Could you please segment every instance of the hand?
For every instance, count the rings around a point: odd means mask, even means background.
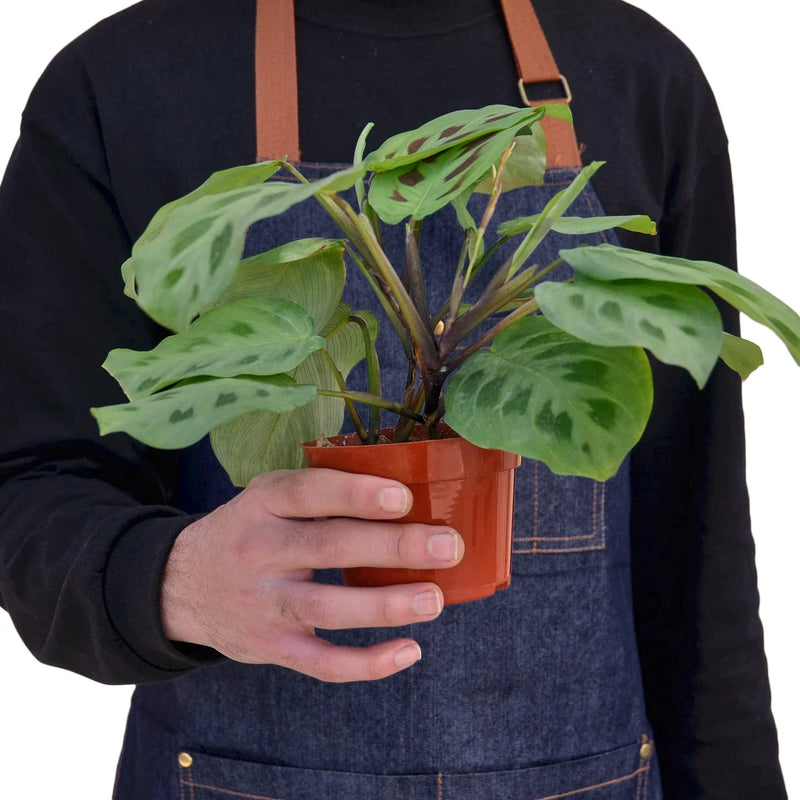
[[[239,662],[278,664],[329,682],[381,679],[412,665],[422,656],[418,644],[411,639],[398,639],[363,648],[336,646],[315,636],[315,630],[397,626],[435,619],[443,608],[443,595],[434,583],[419,583],[373,588],[330,586],[313,582],[313,569],[361,566],[438,569],[455,565],[464,554],[463,540],[454,530],[442,526],[392,522],[408,513],[413,502],[409,490],[397,481],[324,469],[267,472],[254,479],[236,498],[188,526],[178,537],[166,564],[162,589],[162,624],[169,639],[206,645]]]

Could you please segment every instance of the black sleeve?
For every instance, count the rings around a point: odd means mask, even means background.
[[[637,632],[649,715],[653,724],[663,776],[665,798],[754,798],[776,800],[786,797],[779,764],[762,635],[745,474],[745,455],[740,380],[721,363],[702,392],[683,370],[655,365],[655,407],[650,426],[633,455],[632,482],[633,499],[632,522],[633,572]],[[660,249],[667,254],[712,260],[735,268],[735,240],[732,186],[726,145],[710,91],[691,107],[676,104],[678,155],[668,171],[669,193],[660,224]],[[722,309],[727,331],[738,332],[738,320],[728,307]]]
[[[38,659],[113,684],[167,679],[221,656],[203,648],[179,649],[165,639],[158,616],[161,573],[174,539],[191,519],[168,505],[172,468],[164,454],[154,454],[123,436],[100,438],[88,408],[124,400],[113,382],[99,367],[111,347],[151,348],[159,333],[123,294],[119,268],[132,242],[120,215],[105,162],[102,134],[87,79],[75,65],[62,59],[48,72],[35,90],[0,191],[0,265],[3,287],[0,297],[0,371],[4,382],[0,431],[0,600],[28,647]],[[40,117],[30,110],[48,104],[50,117]]]

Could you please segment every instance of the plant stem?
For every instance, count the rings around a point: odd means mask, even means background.
[[[366,320],[357,314],[353,314],[348,318],[361,327],[365,348],[368,389],[369,393],[376,396],[382,396],[381,388],[380,371],[377,353],[375,347],[375,343]],[[381,414],[381,409],[374,405],[370,405],[369,418],[368,443],[373,444],[377,442],[380,428]]]
[[[318,389],[317,393],[322,396],[335,397],[356,402],[360,402],[369,405],[373,405],[404,417],[408,417],[420,423],[424,423],[424,419],[420,414],[409,409],[398,403],[388,401],[381,397],[365,392],[344,392],[332,390]]]
[[[352,420],[357,434],[362,442],[367,442],[368,434],[364,426],[352,399],[344,398],[345,405]],[[324,348],[320,351],[331,369],[337,384],[341,392],[346,393],[347,389],[346,382],[344,378],[327,350]]]
[[[406,357],[409,361],[414,361],[414,348],[409,333],[404,326],[396,308],[391,303],[391,297],[378,282],[374,273],[370,271],[359,254],[354,250],[349,242],[344,242],[348,253],[359,268],[377,297],[402,343]]]
[[[309,182],[290,162],[286,161],[281,161],[281,166],[297,178],[300,182],[305,184],[309,184]]]
[[[515,147],[516,142],[512,141],[502,154],[496,168],[493,167],[493,179],[491,193],[479,227],[477,233],[477,237],[473,247],[473,254],[466,272],[465,285],[469,285],[477,257],[478,249],[485,236],[489,224],[495,212],[502,189],[502,175],[506,164]]]
[[[434,322],[437,322],[447,313],[444,323],[444,329],[447,330],[454,322],[458,314],[465,287],[464,272],[471,234],[471,230],[465,230],[464,238],[453,282],[449,299],[445,301],[442,307],[435,317]]]
[[[419,315],[424,320],[430,320],[430,316],[424,284],[418,246],[420,230],[420,221],[414,221],[406,226],[406,238],[405,259],[403,269],[403,284],[407,289]]]
[[[376,268],[387,285],[389,291],[397,303],[400,316],[410,335],[415,348],[422,360],[423,368],[437,368],[441,363],[436,342],[433,335],[430,319],[424,321],[394,268],[379,243],[366,216],[362,214],[358,216],[359,229],[368,250],[368,263]]]
[[[401,417],[398,421],[395,430],[394,441],[399,442],[407,441],[412,431],[417,420],[407,417]],[[414,390],[412,386],[411,396],[408,400],[404,398],[404,402],[407,407],[419,414],[421,411],[424,401],[424,388],[420,385]]]
[[[539,310],[539,305],[534,297],[521,305],[505,317],[477,340],[460,352],[447,362],[448,371],[452,372],[476,352],[482,348],[504,330],[521,318]]]
[[[456,345],[471,331],[507,304],[514,300],[526,289],[565,262],[561,259],[557,259],[541,271],[537,271],[537,266],[529,267],[521,272],[492,294],[478,301],[472,308],[459,318],[450,330],[446,331],[439,343],[440,353],[444,359],[454,350]]]

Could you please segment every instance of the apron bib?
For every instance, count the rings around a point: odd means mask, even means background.
[[[544,464],[526,459],[517,471],[511,586],[487,599],[446,607],[437,621],[398,629],[322,632],[325,639],[357,647],[398,635],[418,639],[424,658],[413,667],[383,681],[329,685],[280,667],[246,665],[231,661],[195,671],[173,681],[139,687],[134,694],[115,795],[118,800],[219,800],[226,797],[259,800],[474,800],[661,800],[661,791],[650,728],[646,717],[634,629],[630,572],[628,463],[608,482],[554,475]],[[248,234],[245,257],[305,236],[338,237],[339,231],[313,198],[284,215],[254,224]],[[187,450],[182,471],[182,503],[188,512],[209,511],[236,493],[205,441]],[[454,215],[442,214],[424,220],[421,250],[433,308],[444,299],[454,266],[439,255],[457,253],[463,236]],[[378,347],[385,393],[398,397],[406,377],[406,362],[369,286],[357,270],[351,270],[343,299],[355,309],[369,308],[383,321]],[[579,172],[577,167],[548,168],[545,184],[503,194],[493,222],[536,213]],[[576,238],[550,233],[539,251],[539,263],[550,263],[561,247],[615,240],[605,233]],[[570,213],[593,217],[604,213],[591,185],[580,196]],[[392,263],[402,263],[403,232],[397,229],[384,243]],[[340,166],[300,164],[301,172],[312,181]],[[363,367],[353,371],[348,385],[364,386]],[[317,579],[339,583],[338,571],[325,571]],[[479,217],[485,200],[478,198],[472,211]],[[553,278],[570,277],[566,264]]]

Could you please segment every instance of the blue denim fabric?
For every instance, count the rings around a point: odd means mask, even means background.
[[[140,687],[135,693],[116,794],[119,800],[240,797],[297,800],[352,798],[360,800],[540,800],[574,796],[591,800],[660,800],[660,782],[645,711],[634,632],[630,581],[628,464],[608,483],[554,475],[542,464],[526,460],[518,471],[511,587],[485,600],[447,607],[436,622],[387,631],[363,630],[324,633],[332,641],[357,646],[396,636],[412,636],[420,642],[424,659],[412,668],[381,682],[328,685],[282,668],[226,662],[167,683]],[[191,511],[211,509],[235,492],[204,442],[187,452],[183,476],[184,504]],[[313,200],[286,217],[253,225],[247,243],[248,254],[304,236],[337,236],[337,230]],[[423,226],[422,250],[433,307],[444,299],[452,266],[435,255],[457,251],[461,235],[453,216]],[[548,170],[546,185],[504,194],[498,215],[506,218],[535,213],[575,176],[574,170]],[[385,391],[398,395],[407,370],[386,329],[379,343]],[[354,308],[377,308],[372,293],[359,274],[349,275],[345,298]],[[569,213],[592,215],[604,213],[590,186]],[[548,264],[560,246],[575,246],[576,238],[549,234],[539,263]],[[399,238],[386,247],[398,264]],[[180,752],[191,754],[191,767],[178,764]],[[338,582],[338,573],[324,572],[319,580]],[[606,238],[601,234],[582,238],[589,244]],[[363,374],[354,374],[351,386],[362,386]]]

